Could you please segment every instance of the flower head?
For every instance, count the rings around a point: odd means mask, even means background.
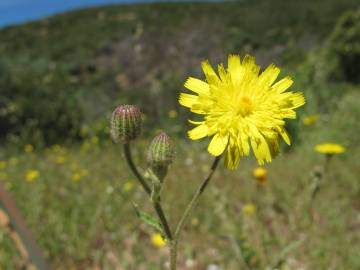
[[[258,167],[253,170],[253,175],[255,179],[258,183],[263,184],[267,181],[267,170],[263,167]]]
[[[82,176],[81,177],[80,173],[73,173],[71,179],[73,180],[71,181],[77,182],[81,180]]]
[[[26,173],[25,177],[26,181],[31,182],[32,182],[37,179],[40,175],[40,172],[37,170],[30,170]]]
[[[133,181],[127,181],[123,186],[123,188],[122,188],[124,192],[129,192],[133,190],[134,186]]]
[[[170,110],[168,113],[168,117],[171,118],[176,118],[177,116],[178,115],[176,110]]]
[[[242,212],[246,215],[251,215],[255,213],[256,211],[256,206],[254,204],[250,203],[246,204],[242,207]]]
[[[24,146],[24,150],[26,153],[30,153],[33,152],[34,148],[33,145],[29,144],[27,144]]]
[[[315,115],[310,115],[306,117],[303,118],[302,121],[304,125],[308,126],[316,124],[320,118],[321,117],[317,114],[313,114]]]
[[[320,153],[329,155],[340,154],[344,152],[345,152],[345,148],[341,145],[339,144],[329,143],[326,143],[322,144],[316,145],[315,150],[316,151]]]
[[[170,137],[164,132],[162,132],[156,136],[152,141],[149,147],[148,152],[147,158],[149,165],[150,163],[152,167],[164,166],[165,167],[169,166],[172,162],[174,158],[174,150],[170,140]]]
[[[154,246],[160,248],[164,247],[165,245],[166,247],[166,242],[163,237],[162,237],[160,233],[154,233],[151,237],[151,241]]]
[[[306,102],[302,93],[286,92],[293,82],[288,76],[273,84],[281,71],[274,65],[269,66],[260,74],[260,67],[256,65],[254,57],[247,54],[241,62],[239,55],[230,55],[228,59],[228,66],[227,70],[221,63],[218,67],[218,76],[207,61],[202,63],[202,68],[205,75],[206,81],[190,77],[185,83],[186,88],[196,93],[196,95],[181,93],[179,101],[181,105],[189,108],[193,112],[204,116],[203,121],[189,121],[198,126],[188,132],[190,139],[196,140],[208,136],[213,136],[208,148],[209,153],[217,157],[227,150],[225,161],[226,166],[231,169],[235,169],[238,165],[241,156],[248,156],[251,147],[259,164],[269,163],[279,150],[278,136],[281,136],[287,144],[290,144],[290,139],[284,127],[286,118],[297,118],[294,109],[301,106]]]
[[[140,110],[136,106],[132,105],[120,105],[113,111],[110,124],[110,132],[112,139],[116,142],[120,142],[127,143],[130,141],[136,139],[140,135],[142,123],[141,114]]]

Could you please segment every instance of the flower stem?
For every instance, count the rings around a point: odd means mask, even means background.
[[[131,170],[136,177],[143,188],[148,195],[151,196],[151,189],[150,187],[146,182],[144,178],[138,170],[133,161],[130,149],[130,144],[125,142],[124,147],[124,151],[126,160]],[[153,206],[158,216],[164,230],[166,237],[171,241],[173,238],[169,225],[163,210],[159,202],[154,202]]]
[[[178,224],[175,232],[173,241],[170,244],[170,265],[171,265],[170,269],[172,270],[176,270],[177,252],[179,238],[182,231],[187,220],[196,206],[199,199],[202,193],[203,193],[211,179],[218,165],[221,158],[221,156],[217,156],[214,160],[209,173],[207,177],[205,179],[201,184],[193,196],[190,202],[186,208]]]

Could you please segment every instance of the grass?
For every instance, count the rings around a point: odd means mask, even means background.
[[[329,176],[315,203],[313,221],[308,211],[311,171],[317,166],[322,166],[325,157],[314,153],[312,142],[277,158],[268,168],[270,177],[264,186],[259,187],[251,174],[256,165],[253,160],[243,159],[239,170],[233,172],[220,168],[186,229],[180,249],[180,269],[205,269],[208,264],[216,264],[222,269],[238,269],[240,263],[246,263],[250,269],[264,269],[275,266],[283,249],[290,245],[296,245],[284,258],[283,269],[357,269],[360,265],[357,248],[360,240],[356,229],[359,225],[358,213],[359,201],[359,184],[356,176],[360,172],[350,154],[334,157],[329,172]],[[8,152],[4,158],[6,165],[1,172],[4,183],[14,196],[37,240],[56,269],[93,269],[97,267],[108,269],[163,269],[167,253],[165,249],[153,246],[150,239],[154,231],[140,222],[135,215],[130,201],[134,201],[148,211],[147,200],[124,163],[120,148],[107,141],[89,140],[81,146],[68,148],[57,146],[44,150],[12,155]],[[164,204],[173,226],[208,167],[212,158],[205,152],[204,145],[180,141],[175,142],[178,153],[176,161],[167,180],[164,192]],[[9,269],[16,269],[17,252],[3,231],[0,238],[1,246],[0,266]],[[137,152],[137,160],[144,164],[142,152],[146,146],[146,142],[140,140]],[[29,170],[39,170],[39,177],[30,182],[25,180]],[[247,214],[243,210],[248,203],[256,206],[256,212]],[[236,257],[237,247],[241,248],[242,256]],[[194,261],[195,267],[185,267]],[[77,179],[76,174],[82,175]]]

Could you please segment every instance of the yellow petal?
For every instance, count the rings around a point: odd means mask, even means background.
[[[196,127],[188,132],[188,135],[191,139],[196,140],[204,137],[208,135],[208,129],[207,125],[203,124]]]
[[[204,123],[204,121],[198,121],[190,120],[189,118],[188,122],[195,125],[200,125]]]
[[[242,66],[247,70],[252,72],[256,74],[260,71],[260,67],[259,66],[255,64],[255,57],[251,56],[252,55],[246,54],[242,62]]]
[[[190,108],[197,102],[198,98],[199,97],[194,95],[183,93],[181,93],[179,99],[179,103],[184,106]]]
[[[228,147],[227,153],[225,159],[225,166],[230,169],[233,170],[237,168],[240,160],[240,155],[239,148],[236,146],[232,146],[234,147]]]
[[[274,64],[270,65],[260,74],[259,79],[263,85],[270,86],[271,86],[278,76],[280,72],[280,69],[274,65],[272,65]]]
[[[223,136],[218,133],[212,138],[212,139],[208,147],[208,149],[209,153],[215,156],[217,156],[221,155],[224,151],[227,145],[228,141],[228,135]]]
[[[304,93],[298,92],[294,93],[292,93],[292,95],[290,99],[292,103],[292,108],[296,108],[301,106],[305,104],[305,98],[303,94]]]
[[[226,82],[227,80],[227,76],[228,76],[226,72],[225,68],[223,64],[219,64],[218,67],[218,71],[220,78],[223,82]]]
[[[231,79],[236,83],[240,82],[241,78],[241,70],[242,68],[240,62],[240,56],[238,55],[229,55],[228,60],[228,71],[231,75]]]
[[[209,94],[209,85],[205,82],[199,79],[194,78],[190,77],[191,78],[188,78],[184,85],[185,87],[186,88],[198,94],[202,94],[207,95]]]
[[[273,85],[272,88],[275,92],[280,93],[284,92],[285,91],[293,84],[293,80],[289,77],[285,77]]]
[[[285,129],[283,127],[279,127],[281,128],[278,128],[278,130],[280,134],[286,143],[288,145],[292,144],[291,143],[290,137],[289,136]]]
[[[261,135],[256,138],[251,139],[251,143],[254,153],[255,156],[259,164],[262,165],[266,162],[271,162],[272,159],[270,149],[266,141],[262,135]]]
[[[209,84],[215,84],[215,85],[219,83],[220,82],[218,77],[208,61],[203,61],[202,64],[202,68],[205,75],[206,79]]]

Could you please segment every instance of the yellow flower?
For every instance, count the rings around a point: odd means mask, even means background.
[[[242,212],[247,215],[251,215],[255,213],[256,211],[256,206],[254,204],[250,203],[246,204],[242,207]]]
[[[218,67],[219,77],[215,72],[207,60],[201,64],[207,82],[191,77],[184,83],[186,88],[196,93],[196,95],[181,93],[179,100],[180,104],[189,108],[193,112],[204,116],[203,121],[189,121],[198,126],[188,132],[190,139],[196,140],[208,136],[213,136],[208,148],[209,153],[217,157],[227,150],[225,161],[226,166],[231,169],[235,169],[238,165],[241,156],[248,156],[251,147],[259,164],[270,162],[279,151],[278,137],[281,136],[287,144],[290,144],[290,139],[284,127],[286,118],[296,119],[295,108],[302,106],[306,102],[302,93],[284,92],[294,83],[288,76],[273,84],[281,70],[274,65],[270,65],[260,74],[260,67],[256,65],[254,57],[246,55],[241,63],[239,55],[230,55],[228,59],[228,66],[227,70],[221,63]]]
[[[55,160],[55,163],[60,164],[64,164],[66,159],[65,156],[57,156]]]
[[[253,175],[255,179],[258,183],[263,184],[267,181],[267,170],[263,167],[258,167],[253,170]]]
[[[26,173],[25,177],[26,181],[31,182],[37,179],[40,175],[39,171],[37,170],[30,170]]]
[[[0,161],[0,169],[5,169],[7,166],[7,162],[5,161]]]
[[[329,143],[326,143],[322,144],[316,145],[315,150],[316,151],[323,154],[333,155],[334,154],[340,154],[344,152],[345,152],[345,148],[341,145],[339,144]]]
[[[307,125],[312,125],[318,122],[318,121],[320,117],[320,115],[316,114],[312,115],[310,115],[306,117],[305,116],[302,120],[303,124],[309,126]]]
[[[168,117],[171,118],[176,118],[178,114],[177,115],[177,111],[173,110],[170,110],[168,113]]]
[[[123,186],[123,191],[126,192],[130,192],[134,187],[134,185],[132,181],[127,181]]]
[[[32,145],[30,144],[26,144],[24,147],[24,151],[27,153],[29,153],[33,152],[34,149]]]
[[[199,224],[199,219],[196,217],[195,217],[191,219],[191,225],[194,226],[198,226]]]
[[[166,242],[162,236],[158,233],[154,233],[151,237],[151,241],[154,246],[157,247],[161,248],[165,246],[166,246]]]
[[[73,175],[72,173],[72,180],[75,182],[81,181],[79,180],[83,177],[78,173],[74,173]]]

